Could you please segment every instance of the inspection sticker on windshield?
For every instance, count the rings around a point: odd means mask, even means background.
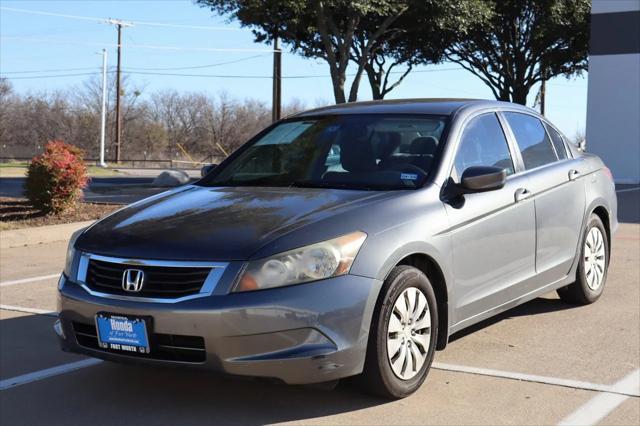
[[[409,173],[401,173],[401,177],[400,175],[401,180],[416,180],[418,179],[418,175],[417,174]]]

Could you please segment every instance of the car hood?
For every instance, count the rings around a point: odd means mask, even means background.
[[[328,217],[356,209],[389,195],[385,192],[306,188],[205,187],[191,185],[143,200],[119,211],[96,223],[80,236],[76,243],[76,249],[92,253],[117,257],[176,260],[217,260],[221,261],[246,260],[261,247],[294,230]]]

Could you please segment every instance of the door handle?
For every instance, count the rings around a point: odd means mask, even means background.
[[[515,195],[515,202],[517,203],[523,201],[527,199],[531,196],[531,192],[528,189],[524,188],[518,188],[515,192],[514,197]]]
[[[579,171],[575,169],[571,169],[569,172],[568,176],[571,181],[575,180],[579,177],[580,173]]]

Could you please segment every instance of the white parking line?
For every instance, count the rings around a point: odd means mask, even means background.
[[[46,369],[7,379],[0,381],[0,391],[6,390],[18,386],[36,381],[63,374],[98,364],[102,362],[102,360],[91,358]]]
[[[478,375],[565,387],[576,389],[600,392],[601,393],[580,409],[566,419],[560,424],[593,424],[591,423],[581,423],[572,416],[584,416],[584,412],[593,414],[594,410],[604,414],[592,422],[594,423],[601,419],[623,402],[630,397],[640,397],[640,369],[636,370],[625,378],[612,385],[606,385],[574,380],[512,372],[476,367],[465,366],[434,362],[431,367],[438,370]],[[1,390],[53,376],[62,374],[99,363],[102,360],[94,359],[86,360],[19,376],[15,378],[0,381],[0,390]],[[45,310],[0,304],[0,309],[21,312],[57,317],[58,313]]]
[[[577,389],[595,391],[621,395],[626,397],[631,396],[636,397],[640,397],[640,391],[637,386],[632,386],[627,383],[617,383],[613,385],[605,385],[573,380],[520,373],[502,371],[490,369],[447,364],[434,362],[432,368],[440,370],[480,375],[529,382],[533,382],[550,385],[566,387]]]
[[[630,397],[626,395],[610,393],[602,393],[595,396],[590,400],[560,422],[559,425],[593,425],[598,423],[616,408]],[[640,369],[637,369],[613,385],[615,387],[630,389],[634,390],[636,394],[640,391]]]
[[[635,187],[633,188],[628,188],[624,189],[616,190],[617,193],[629,192],[633,191],[640,190],[640,187]]]
[[[0,305],[0,310],[5,310],[12,311],[42,315],[56,317],[58,316],[58,313],[52,311],[34,308],[23,307],[1,304]]]
[[[60,277],[60,273],[55,273],[57,274],[53,274],[21,279],[17,280],[13,280],[0,282],[0,287],[3,287],[15,285],[46,280]]]

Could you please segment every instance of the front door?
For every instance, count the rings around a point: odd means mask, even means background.
[[[526,293],[524,283],[535,274],[535,211],[533,201],[527,198],[528,178],[514,173],[515,168],[510,149],[499,121],[493,112],[472,118],[465,126],[459,143],[451,179],[457,183],[463,171],[470,166],[496,166],[505,168],[508,175],[506,183],[502,189],[481,193],[467,194],[452,202],[445,202],[453,247],[453,265],[456,323],[474,322],[473,319]]]

